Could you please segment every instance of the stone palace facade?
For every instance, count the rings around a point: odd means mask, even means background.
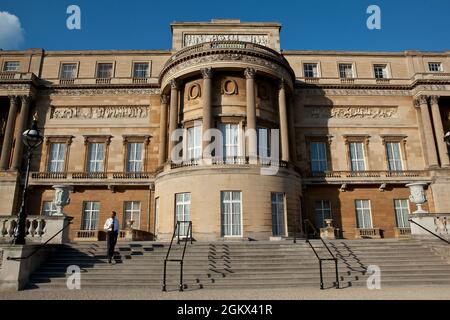
[[[18,214],[24,180],[26,151],[20,136],[36,116],[45,141],[34,155],[31,167],[27,213],[34,216],[50,216],[56,213],[53,185],[68,185],[74,187],[64,213],[74,218],[70,227],[71,240],[101,239],[103,225],[112,210],[117,211],[123,228],[133,228],[137,238],[165,240],[170,238],[176,221],[192,221],[193,237],[199,241],[225,238],[262,239],[301,235],[305,218],[324,228],[326,220],[337,229],[336,236],[348,239],[391,237],[408,237],[409,231],[408,213],[415,208],[409,201],[408,183],[425,182],[427,202],[423,207],[432,213],[450,213],[450,179],[449,152],[443,136],[450,130],[450,52],[378,52],[284,51],[280,49],[280,23],[244,23],[237,20],[214,20],[206,23],[172,23],[173,50],[46,51],[40,48],[18,51],[0,51],[0,216]],[[218,144],[213,152],[205,156],[210,141]],[[0,225],[1,234],[6,232],[6,225]],[[212,131],[211,137],[201,136]]]

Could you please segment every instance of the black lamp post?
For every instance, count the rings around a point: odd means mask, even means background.
[[[18,244],[22,245],[25,244],[26,228],[26,217],[25,206],[27,198],[28,186],[29,178],[29,174],[33,152],[37,147],[41,145],[43,141],[43,137],[40,132],[37,125],[37,121],[36,117],[33,117],[32,125],[30,129],[24,131],[22,135],[23,143],[28,147],[27,154],[27,162],[25,182],[22,197],[22,201],[20,209],[18,216],[18,221],[14,240],[14,244]]]

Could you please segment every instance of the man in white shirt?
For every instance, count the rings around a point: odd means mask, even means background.
[[[112,214],[111,217],[106,220],[104,227],[104,229],[107,233],[107,249],[108,263],[112,263],[112,260],[114,256],[114,251],[117,240],[119,229],[119,223],[116,212],[112,210]]]

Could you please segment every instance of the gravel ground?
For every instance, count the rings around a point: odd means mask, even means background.
[[[22,299],[29,300],[116,300],[197,300],[368,300],[366,299],[375,300],[381,299],[392,300],[409,300],[413,299],[430,300],[450,300],[450,286],[407,286],[403,287],[392,287],[382,288],[378,290],[371,290],[364,288],[329,289],[323,290],[312,288],[266,289],[226,289],[220,290],[206,289],[180,292],[176,291],[168,292],[162,292],[158,290],[127,289],[111,290],[98,289],[64,290],[29,290],[17,292],[0,292],[0,300]]]

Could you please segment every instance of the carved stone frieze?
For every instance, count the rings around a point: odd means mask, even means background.
[[[190,46],[198,44],[207,42],[220,41],[242,41],[249,42],[262,45],[268,47],[269,41],[268,35],[254,34],[184,34],[183,42],[183,46]]]
[[[58,107],[52,106],[50,116],[51,119],[116,119],[131,118],[144,119],[148,117],[149,111],[149,106],[70,106]]]
[[[309,95],[313,95],[326,96],[326,95],[335,96],[345,95],[352,96],[366,96],[364,95],[371,96],[411,96],[411,90],[397,89],[388,89],[390,90],[384,89],[326,89],[328,88],[320,89],[316,89],[318,88],[312,89],[307,88],[305,89],[300,89],[302,93]]]
[[[398,118],[398,111],[396,106],[305,106],[306,118],[311,118],[326,119],[330,118],[347,119],[375,119]]]
[[[161,93],[161,90],[158,88],[83,88],[63,89],[59,89],[55,88],[55,89],[44,90],[40,91],[40,95],[47,95],[70,96],[85,96],[108,95],[157,95]]]

